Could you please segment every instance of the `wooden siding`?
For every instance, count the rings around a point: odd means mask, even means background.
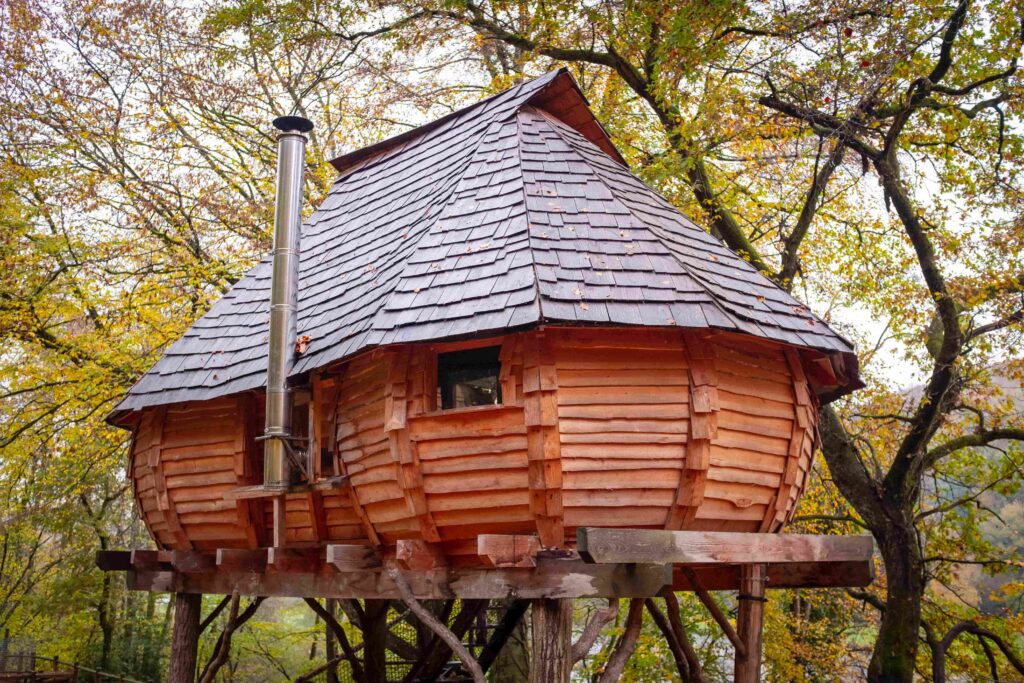
[[[778,530],[791,516],[807,480],[817,436],[817,399],[807,371],[808,352],[729,333],[672,329],[552,328],[457,344],[399,346],[365,354],[315,378],[312,390],[314,448],[333,452],[336,473],[348,475],[350,487],[286,497],[286,537],[288,544],[315,545],[331,542],[367,542],[391,548],[399,539],[422,539],[462,564],[475,562],[475,538],[480,534],[537,534],[544,546],[572,545],[577,526],[596,526],[756,532]],[[223,495],[237,486],[258,483],[262,450],[255,440],[262,419],[258,396],[247,395],[145,410],[134,434],[131,467],[138,506],[153,537],[164,548],[254,547],[268,544],[272,505],[258,500],[234,502]],[[439,411],[436,404],[436,354],[448,350],[500,343],[502,405]]]

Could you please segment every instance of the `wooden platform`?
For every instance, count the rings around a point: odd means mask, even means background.
[[[521,542],[522,537],[506,537],[509,547],[523,549],[518,556],[505,558],[510,565],[474,568],[442,566],[420,545],[400,546],[396,555],[384,558],[371,546],[330,545],[317,548],[223,549],[211,554],[195,551],[102,551],[97,554],[97,566],[107,571],[127,571],[129,589],[146,591],[215,594],[239,594],[267,596],[391,599],[401,597],[386,569],[396,566],[402,570],[417,598],[505,598],[652,597],[666,590],[693,591],[690,575],[706,590],[738,590],[742,565],[765,565],[768,588],[857,587],[868,585],[873,580],[872,541],[868,536],[852,537],[581,528],[578,533],[578,551],[544,551],[538,544]],[[503,537],[491,535],[480,546],[492,562]]]

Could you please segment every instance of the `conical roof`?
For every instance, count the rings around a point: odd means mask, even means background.
[[[541,324],[671,326],[728,330],[832,354],[849,381],[836,395],[858,386],[853,346],[798,301],[762,275],[632,175],[589,109],[573,78],[564,69],[523,84],[425,126],[331,161],[341,173],[324,202],[302,227],[297,333],[309,339],[307,350],[295,360],[296,376],[375,346],[472,336]],[[153,405],[207,399],[264,386],[271,263],[268,255],[203,316],[130,391],[114,414]]]

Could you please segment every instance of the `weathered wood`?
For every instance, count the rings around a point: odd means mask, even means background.
[[[447,561],[440,547],[436,544],[416,539],[400,539],[396,545],[395,562],[403,569],[415,571],[430,571],[447,565]]]
[[[245,550],[241,549],[217,549],[216,554],[216,563],[220,571],[225,573],[242,572],[262,572],[266,570],[268,558],[266,549]]]
[[[536,558],[541,549],[540,539],[534,535],[516,535],[482,534],[477,537],[477,556],[486,567],[536,567]]]
[[[316,547],[308,548],[285,548],[275,547],[267,549],[267,567],[277,572],[288,573],[311,573],[317,571],[322,563],[322,550]]]
[[[471,599],[503,598],[513,596],[523,599],[575,597],[647,597],[657,594],[671,584],[671,571],[667,565],[589,565],[577,560],[548,560],[541,558],[534,569],[466,569],[456,567],[409,574],[408,578],[417,599],[444,599],[456,597]],[[320,570],[316,572],[236,572],[220,571],[210,574],[181,574],[170,571],[133,571],[128,573],[128,586],[134,590],[220,594],[229,594],[237,588],[241,594],[290,597],[318,596],[336,598],[393,599],[401,597],[394,584],[381,569],[341,572]]]
[[[331,544],[326,547],[326,563],[332,565],[340,572],[349,572],[376,568],[381,566],[382,561],[378,550],[372,546],[361,544]]]
[[[168,683],[194,683],[196,674],[202,593],[177,593],[175,597],[171,655],[167,676]]]
[[[749,533],[596,528],[581,527],[577,531],[577,547],[581,557],[590,562],[601,563],[639,562],[685,564],[725,564],[869,561],[873,551],[873,542],[869,536],[841,536]]]
[[[797,588],[863,587],[871,584],[874,579],[874,566],[871,560],[852,561],[785,563],[768,564],[768,589]],[[736,590],[739,584],[739,565],[729,566],[695,566],[691,568],[705,588],[710,591],[723,590]],[[677,566],[673,579],[673,591],[692,591],[695,589]]]
[[[148,570],[153,571],[163,569],[169,569],[171,557],[169,551],[162,551],[134,549],[130,551],[130,561],[132,569],[139,570]]]
[[[207,573],[217,570],[216,554],[211,553],[205,553],[194,551],[188,551],[176,550],[171,552],[171,565],[176,572],[185,573]]]
[[[132,555],[131,551],[97,551],[95,554],[95,563],[98,568],[103,571],[126,571],[132,569]]]
[[[766,567],[762,564],[742,565],[739,593],[739,610],[737,618],[738,634],[745,647],[745,653],[736,652],[734,683],[758,683],[760,679],[760,671],[762,648],[762,636],[766,577]]]
[[[572,664],[572,618],[573,608],[571,599],[539,599],[533,601],[531,608],[532,620],[532,654],[530,664],[530,683],[569,683]]]

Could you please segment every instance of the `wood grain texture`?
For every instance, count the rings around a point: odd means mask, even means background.
[[[817,359],[814,353],[725,333],[679,329],[550,328],[450,343],[412,344],[375,350],[347,361],[314,378],[308,429],[316,445],[331,450],[335,474],[346,477],[344,487],[287,494],[284,539],[290,545],[367,542],[387,551],[406,538],[434,544],[457,565],[483,563],[475,541],[482,534],[537,536],[542,547],[572,547],[578,526],[730,532],[773,532],[792,516],[807,479],[817,438],[815,384],[807,370]],[[269,502],[232,493],[260,482],[261,449],[255,438],[263,405],[258,394],[243,395],[144,410],[134,432],[131,459],[132,484],[141,514],[161,549],[257,548],[269,544],[273,520]],[[440,411],[436,404],[436,355],[452,349],[500,345],[502,404]]]
[[[872,556],[874,546],[871,536],[845,536],[680,531],[630,529],[582,528],[577,531],[577,547],[582,557],[596,563],[651,562],[682,564],[725,564],[868,561]]]
[[[563,498],[563,475],[561,465],[559,418],[557,407],[559,384],[558,372],[551,340],[540,332],[525,336],[523,370],[524,418],[527,436],[529,502],[541,544],[546,547],[562,547],[565,543]]]

